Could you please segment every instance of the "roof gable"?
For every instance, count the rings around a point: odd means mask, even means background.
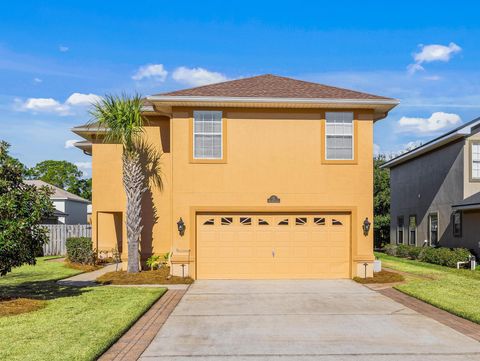
[[[41,180],[25,180],[24,183],[35,186],[35,187],[39,188],[44,186],[48,187],[52,189],[53,193],[50,197],[50,199],[55,200],[69,200],[86,203],[90,203],[90,201],[72,193],[43,181]]]
[[[181,90],[158,94],[154,96],[178,96],[213,97],[278,98],[328,99],[394,100],[394,99],[346,89],[310,82],[284,77],[268,74],[258,76],[234,80]]]
[[[480,128],[480,117],[479,117],[469,122],[465,123],[454,129],[436,138],[390,160],[381,166],[381,168],[391,168],[399,165],[442,147],[456,140],[470,136]]]

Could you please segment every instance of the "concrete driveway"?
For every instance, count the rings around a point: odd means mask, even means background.
[[[407,361],[451,361],[480,360],[480,343],[367,288],[348,280],[297,281],[198,281],[191,287],[142,356],[141,361],[163,360],[188,361],[195,360],[249,360],[308,360],[377,361],[384,360]]]

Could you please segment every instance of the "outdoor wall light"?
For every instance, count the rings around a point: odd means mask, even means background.
[[[368,219],[368,217],[366,217],[363,223],[362,227],[364,235],[367,236],[369,232],[371,224],[371,223]]]
[[[179,220],[177,223],[177,228],[180,236],[183,236],[185,232],[186,227],[184,222],[181,216]]]

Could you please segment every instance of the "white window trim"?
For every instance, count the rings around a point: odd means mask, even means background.
[[[355,129],[354,122],[355,124],[354,113],[352,112],[326,112],[325,115],[325,131],[324,140],[325,146],[324,144],[325,150],[325,160],[340,161],[350,161],[355,160]],[[327,114],[329,114],[330,113],[351,113],[352,115],[352,135],[351,133],[352,141],[352,157],[350,158],[330,158],[328,157],[327,144],[327,139],[328,135],[327,128],[328,130],[327,123],[328,125],[327,118]]]
[[[405,233],[404,218],[403,216],[398,216],[397,219],[396,236],[396,244],[401,244],[405,244]],[[399,238],[400,230],[402,230],[402,241],[401,243],[399,242]],[[402,220],[403,224],[400,226],[398,221],[400,217],[402,218]]]
[[[433,212],[428,213],[428,242],[429,246],[432,246],[431,233],[432,233],[431,224],[431,217],[432,215],[436,215],[437,217],[437,245],[439,242],[439,212],[437,211]]]
[[[412,215],[408,217],[408,245],[417,245],[418,230],[418,226],[417,222],[416,215]],[[410,223],[410,219],[411,217],[415,217],[415,227],[411,227]],[[415,238],[412,244],[411,235],[411,231],[414,230],[415,232]]]
[[[192,147],[192,152],[193,152],[192,156],[194,160],[222,160],[224,156],[224,147],[223,116],[223,112],[214,110],[201,110],[193,112]],[[211,158],[203,157],[196,157],[195,154],[196,154],[195,147],[196,146],[195,141],[195,135],[220,135],[221,138],[220,145],[221,148],[220,157],[209,157]],[[221,121],[220,122],[220,132],[211,133],[199,132],[194,131],[196,127],[195,122],[196,115],[201,113],[219,113]]]
[[[476,181],[480,181],[480,176],[475,177],[473,173],[474,171],[474,163],[479,163],[480,165],[480,160],[474,160],[473,155],[474,151],[474,147],[480,147],[480,143],[477,141],[472,142],[470,148],[470,168],[471,180]]]

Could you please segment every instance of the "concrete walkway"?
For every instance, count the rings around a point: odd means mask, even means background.
[[[384,361],[449,361],[480,360],[480,343],[434,320],[416,312],[372,290],[348,280],[335,281],[198,281],[192,285],[141,357],[141,361],[164,360],[185,361],[206,360],[257,360]]]
[[[94,282],[97,278],[106,273],[116,271],[116,264],[112,264],[91,272],[82,273],[62,280],[57,281],[57,283],[68,286],[75,286],[82,287],[98,285]]]

